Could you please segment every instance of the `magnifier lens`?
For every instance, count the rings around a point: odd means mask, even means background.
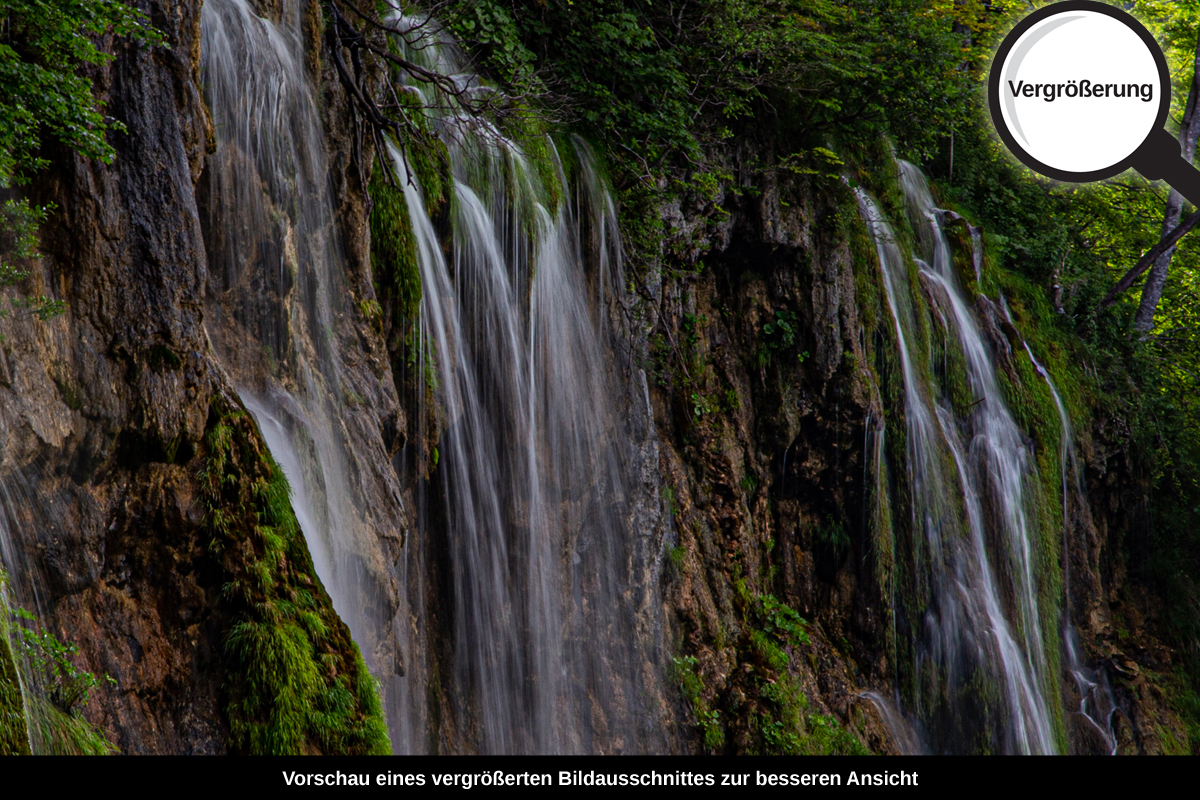
[[[1040,19],[1017,39],[1000,65],[1000,113],[1015,143],[1037,162],[1061,172],[1084,174],[1108,171],[1130,158],[1157,126],[1165,91],[1155,52],[1136,30],[1114,16],[1087,10],[1064,11]]]
[[[1034,10],[1014,27],[1004,39],[993,62],[988,81],[989,105],[998,134],[1014,155],[1027,166],[1047,177],[1062,181],[1087,182],[1108,179],[1131,167],[1150,180],[1164,179],[1183,196],[1200,208],[1200,171],[1182,157],[1178,138],[1164,129],[1170,102],[1170,79],[1166,60],[1153,37],[1135,18],[1118,8],[1091,0],[1064,0]]]

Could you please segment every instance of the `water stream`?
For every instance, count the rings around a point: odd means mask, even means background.
[[[395,475],[374,473],[354,431],[353,391],[341,355],[345,264],[336,236],[321,123],[302,57],[298,3],[277,24],[257,17],[245,0],[208,0],[203,11],[203,70],[219,141],[207,188],[213,290],[209,326],[215,349],[294,487],[294,504],[319,573],[376,675],[384,678],[394,746],[400,752],[638,752],[662,747],[661,638],[646,633],[659,625],[636,575],[628,401],[634,394],[619,373],[607,326],[624,290],[614,206],[587,146],[577,139],[561,154],[547,138],[537,157],[437,87],[409,79],[407,89],[423,100],[429,124],[448,148],[451,166],[449,219],[431,221],[418,179],[394,144],[386,155],[405,197],[422,286],[414,365],[432,387],[415,420],[438,454],[416,493],[418,527],[403,555],[377,535],[381,520],[404,514]],[[1057,719],[1058,608],[1042,608],[1038,476],[1030,443],[1004,402],[990,350],[954,270],[943,220],[918,169],[901,163],[901,177],[917,240],[907,253],[877,203],[861,190],[858,199],[881,263],[903,385],[909,518],[900,524],[880,467],[875,471],[875,521],[889,526],[895,573],[885,578],[894,602],[891,636],[904,702],[922,724],[904,729],[907,750],[1054,753],[1064,742]],[[396,42],[406,57],[472,91],[486,90],[432,25],[396,18],[415,33]],[[934,318],[957,350],[973,403],[964,411],[936,386],[930,327]],[[1078,665],[1068,616],[1063,641],[1089,720],[1101,713],[1095,681]],[[865,442],[880,465],[885,458],[885,427],[878,423]],[[1067,479],[1069,424],[1055,391],[1063,421],[1063,480]],[[444,588],[424,585],[433,564],[445,577]],[[448,632],[447,650],[435,654],[431,638]],[[892,713],[881,695],[868,700]]]
[[[361,420],[362,392],[370,391],[343,362],[340,343],[347,317],[346,264],[335,228],[324,132],[303,57],[301,3],[284,4],[279,22],[260,18],[245,0],[207,0],[202,11],[201,67],[217,143],[200,190],[210,268],[209,296],[206,301],[206,328],[221,362],[293,487],[293,505],[320,577],[374,675],[388,683],[400,658],[393,629],[395,597],[390,569],[401,510],[399,487],[390,470],[373,465],[389,463],[377,436],[360,436],[359,430],[377,424]]]
[[[907,436],[906,463],[911,491],[907,554],[896,554],[905,566],[895,610],[910,640],[906,652],[910,709],[923,721],[931,750],[1048,753],[1058,748],[1053,719],[1053,675],[1044,646],[1045,612],[1040,607],[1035,553],[1038,541],[1036,468],[1030,447],[1005,404],[995,373],[992,356],[955,276],[942,219],[917,168],[901,162],[901,178],[917,238],[917,253],[904,253],[884,213],[870,196],[859,190],[860,209],[876,245],[899,352]],[[919,345],[931,326],[919,326],[920,305],[913,300],[918,289],[962,354],[968,385],[975,399],[967,414],[956,414],[950,401],[933,385],[933,347]]]
[[[620,406],[629,389],[621,384],[605,330],[610,298],[623,291],[615,209],[586,145],[577,140],[565,156],[577,166],[574,186],[567,181],[553,143],[544,141],[552,163],[539,170],[528,153],[484,119],[466,119],[451,98],[435,97],[429,87],[412,86],[429,100],[431,122],[449,147],[453,178],[450,258],[446,258],[421,196],[421,188],[396,148],[390,152],[416,238],[422,288],[419,350],[437,372],[436,400],[442,423],[438,472],[453,579],[453,692],[460,716],[476,721],[466,747],[483,752],[635,752],[655,747],[662,737],[658,712],[647,705],[658,643],[640,635],[635,587],[630,587],[631,507],[629,436]],[[471,86],[478,81],[458,64],[453,47],[427,26],[419,39],[404,44],[407,57]]]
[[[422,285],[412,367],[430,389],[419,398],[408,448],[430,445],[431,463],[413,481],[416,508],[404,508],[399,475],[413,455],[385,453],[363,393],[377,391],[395,405],[394,389],[366,386],[342,345],[352,337],[346,257],[339,242],[323,124],[304,56],[302,2],[284,2],[278,19],[263,19],[247,0],[206,0],[202,12],[201,68],[217,144],[199,190],[210,268],[205,324],[215,353],[293,487],[293,505],[320,578],[382,688],[396,752],[567,753],[654,753],[668,748],[663,621],[647,550],[662,557],[640,514],[648,492],[635,476],[639,426],[649,428],[645,385],[632,380],[618,348],[625,288],[615,206],[592,151],[583,140],[539,140],[535,155],[494,118],[474,115],[437,86],[403,78],[450,155],[447,217],[431,220],[420,181],[394,142],[381,157],[403,193]],[[1045,542],[1058,536],[1039,521],[1040,484],[1032,445],[1005,402],[991,346],[955,270],[945,220],[917,167],[900,162],[900,177],[916,241],[906,246],[876,200],[860,189],[857,198],[881,266],[903,397],[903,475],[909,492],[898,498],[890,489],[888,453],[899,441],[882,416],[869,417],[863,442],[869,528],[886,532],[883,587],[891,602],[887,649],[895,656],[896,696],[862,692],[889,724],[903,752],[1053,753],[1065,746],[1057,671],[1061,658],[1080,698],[1079,713],[1115,753],[1112,691],[1084,662],[1069,610],[1046,602]],[[490,91],[431,22],[397,17],[399,52],[471,93]],[[1062,549],[1069,553],[1070,496],[1086,503],[1069,417],[1050,375],[1024,346],[1056,403],[1061,429]],[[965,409],[939,383],[932,329],[944,330],[973,401]],[[1,486],[0,563],[21,566],[11,509],[32,505],[17,488]],[[971,229],[975,278],[982,268],[979,231]],[[402,550],[404,519],[416,521]]]
[[[404,753],[443,749],[470,752],[633,752],[655,745],[661,714],[647,707],[656,658],[638,631],[646,605],[630,587],[630,497],[626,466],[629,440],[619,405],[629,390],[618,382],[605,331],[609,299],[623,288],[614,207],[586,145],[577,141],[569,154],[578,179],[569,184],[552,141],[544,141],[549,158],[538,165],[488,119],[472,116],[437,88],[415,83],[408,89],[428,99],[430,124],[446,141],[452,164],[452,201],[448,248],[427,215],[419,184],[395,148],[388,155],[404,194],[417,247],[422,289],[416,370],[432,377],[434,408],[421,407],[416,425],[437,418],[431,479],[417,491],[419,524],[404,556],[373,536],[381,517],[402,515],[395,479],[369,475],[368,462],[390,463],[386,455],[360,452],[338,330],[345,316],[345,264],[335,231],[322,129],[300,49],[299,3],[286,8],[279,24],[257,17],[245,0],[209,0],[203,11],[203,71],[219,143],[207,186],[213,283],[208,329],[216,350],[294,488],[293,503],[320,575],[376,677],[388,678],[386,702],[395,749]],[[471,88],[481,87],[430,23],[408,42],[397,39],[407,56]],[[425,576],[435,552],[448,555],[449,607],[430,608]],[[451,628],[449,658],[434,659],[429,624]]]
[[[1073,680],[1080,700],[1078,712],[1096,731],[1110,754],[1116,755],[1118,744],[1112,722],[1117,707],[1105,674],[1098,673],[1087,665],[1080,653],[1079,637],[1072,621],[1070,605],[1071,591],[1069,548],[1069,538],[1072,527],[1070,515],[1071,497],[1086,508],[1087,502],[1082,473],[1076,456],[1073,429],[1062,398],[1049,373],[1036,357],[1028,342],[1023,340],[1024,348],[1036,370],[1046,383],[1056,407],[1060,425],[1060,440],[1059,447],[1062,501],[1063,569],[1064,597],[1062,638],[1066,657],[1067,669]],[[1010,324],[1014,322],[1008,305],[1002,296],[1001,305]]]

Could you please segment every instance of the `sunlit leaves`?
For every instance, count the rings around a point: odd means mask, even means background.
[[[577,3],[560,0],[465,0],[452,6],[451,27],[501,79],[534,69],[584,126],[625,158],[641,164],[643,179],[660,169],[705,170],[710,148],[740,128],[774,126],[797,147],[823,146],[829,137],[878,137],[886,128],[906,151],[922,157],[932,151],[941,128],[952,127],[965,85],[963,34],[955,30],[960,5],[903,0],[706,0],[682,3],[618,0]]]

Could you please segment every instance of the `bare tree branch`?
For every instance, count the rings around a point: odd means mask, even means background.
[[[1126,273],[1109,292],[1101,302],[1099,307],[1104,308],[1113,304],[1118,296],[1132,285],[1140,275],[1150,268],[1159,257],[1175,246],[1178,241],[1200,221],[1200,210],[1191,215],[1166,235],[1140,258],[1136,265]]]

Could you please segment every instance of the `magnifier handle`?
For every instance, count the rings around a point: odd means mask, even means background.
[[[1158,129],[1148,137],[1146,141],[1133,156],[1133,166],[1148,180],[1164,179],[1173,188],[1198,208],[1200,208],[1200,171],[1182,157],[1178,140],[1165,130]]]

